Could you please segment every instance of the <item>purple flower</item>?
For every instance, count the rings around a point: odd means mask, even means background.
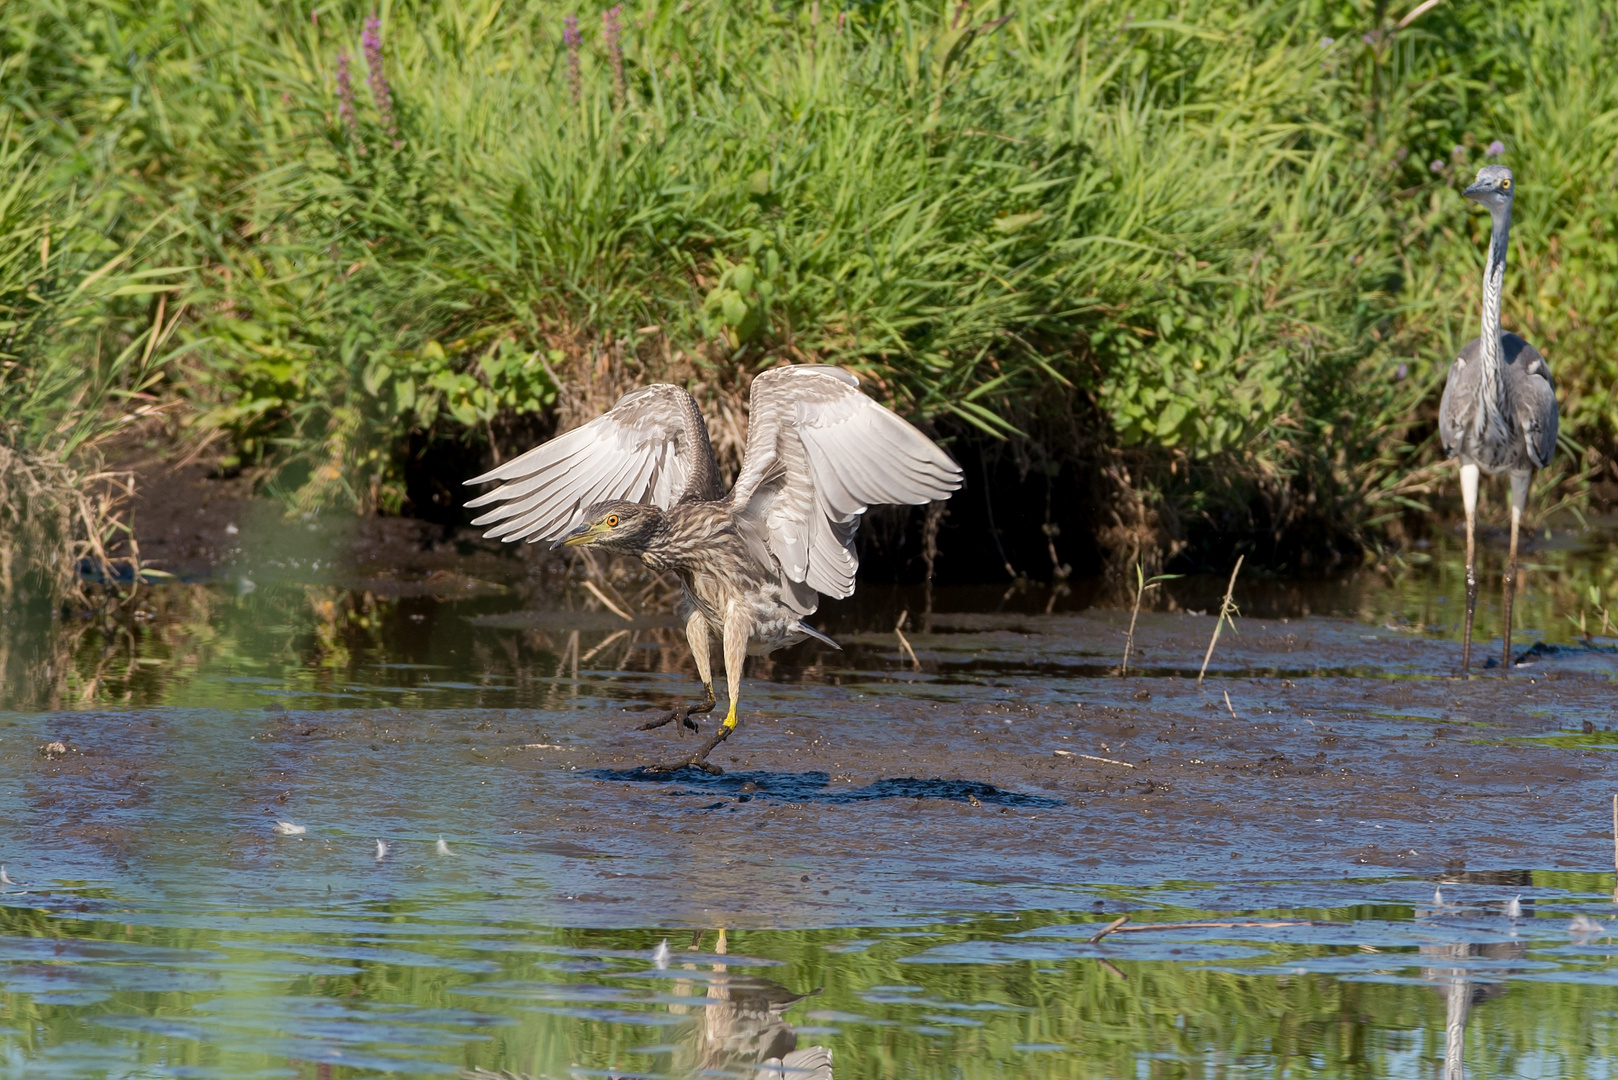
[[[359,128],[354,106],[354,93],[351,76],[349,55],[345,49],[339,49],[337,56],[336,79],[336,89],[338,101],[338,114],[359,153],[363,155],[366,151],[360,136]]]
[[[564,20],[564,40],[568,55],[568,80],[571,95],[575,103],[580,101],[582,89],[582,81],[579,52],[581,41],[577,15],[567,15]]]
[[[1505,152],[1505,146],[1503,142],[1499,140],[1493,140],[1485,150],[1486,156],[1493,157],[1502,156]]]
[[[1462,160],[1467,156],[1467,152],[1464,146],[1460,145],[1454,145],[1451,152],[1453,158],[1457,160]]]
[[[1395,369],[1394,380],[1399,381],[1405,379],[1408,375],[1408,364],[1404,363],[1400,363]]]
[[[1441,159],[1435,159],[1430,164],[1430,170],[1435,174],[1444,172],[1445,164]]]
[[[362,39],[368,70],[368,82],[384,129],[391,138],[395,149],[402,147],[404,142],[398,137],[398,130],[390,88],[383,69],[383,49],[380,31],[382,26],[379,17],[374,13],[366,19]]]
[[[626,99],[626,88],[621,41],[621,28],[620,24],[621,6],[614,6],[603,13],[604,38],[613,71],[615,101],[620,109],[624,106]]]

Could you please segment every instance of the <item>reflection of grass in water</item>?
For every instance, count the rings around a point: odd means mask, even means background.
[[[137,610],[126,617],[0,623],[0,706],[60,708],[93,703],[258,709],[278,701],[292,708],[317,708],[364,703],[403,707],[469,707],[541,704],[561,692],[558,675],[574,673],[563,661],[571,642],[568,630],[476,631],[462,616],[509,608],[512,600],[490,596],[452,602],[380,597],[364,590],[327,585],[265,585],[246,593],[207,585],[177,585],[142,589]],[[578,634],[584,656],[602,642],[611,646],[590,659],[591,670],[683,671],[688,663],[681,631],[654,629],[614,643],[607,631]]]
[[[1581,537],[1579,546],[1537,550],[1519,575],[1520,589],[1515,605],[1514,645],[1524,647],[1536,640],[1567,643],[1580,639],[1577,617],[1584,613],[1589,632],[1600,631],[1602,606],[1618,614],[1618,547],[1605,532],[1593,529]],[[1458,539],[1441,533],[1420,560],[1388,559],[1383,572],[1365,571],[1356,576],[1345,600],[1345,611],[1370,624],[1384,625],[1396,620],[1449,640],[1459,640],[1465,600],[1464,550]],[[1485,545],[1479,559],[1480,591],[1473,641],[1499,640],[1504,552]]]
[[[445,903],[474,911],[480,897],[447,895],[437,902],[375,903],[317,913],[275,912],[224,930],[79,919],[21,907],[0,908],[0,929],[13,942],[52,940],[54,979],[18,971],[8,1000],[14,1025],[0,1040],[26,1062],[74,1043],[113,1048],[128,1060],[244,1073],[281,1067],[296,1050],[274,1042],[286,1036],[352,1057],[369,1052],[400,1054],[409,1062],[566,1076],[573,1067],[662,1072],[672,1058],[636,1052],[650,1043],[675,1044],[674,1066],[692,1058],[713,1004],[707,994],[718,956],[685,954],[686,931],[557,929],[506,923],[476,928],[436,920]],[[929,932],[921,938],[869,927],[787,931],[745,930],[729,935],[732,954],[781,961],[764,969],[733,962],[729,973],[771,980],[794,994],[824,989],[785,1013],[792,1026],[823,1026],[799,1042],[831,1045],[843,1078],[1044,1076],[1073,1079],[1130,1076],[1197,1076],[1200,1063],[1223,1062],[1210,1076],[1249,1067],[1279,1076],[1350,1077],[1402,1075],[1413,1053],[1442,1058],[1445,998],[1429,984],[1376,982],[1376,970],[1410,980],[1426,961],[1413,947],[1368,955],[1353,947],[1280,944],[1255,961],[1207,967],[1189,942],[1183,961],[1132,961],[1130,941],[1109,949],[1113,972],[1088,959],[939,964],[904,963],[917,952],[962,942],[1007,940],[1025,931],[1081,920],[1071,913],[1039,911],[966,917],[906,928]],[[1610,1054],[1614,1037],[1609,988],[1584,981],[1513,983],[1506,975],[1505,992],[1473,1009],[1467,1054],[1481,1075],[1516,1075],[1525,1060],[1550,1058],[1548,1075],[1586,1075]],[[1240,966],[1274,966],[1333,956],[1362,959],[1371,981],[1244,972]],[[201,1032],[203,1039],[130,1033],[86,1019],[155,1016]],[[1535,888],[1610,895],[1612,875],[1541,873],[1533,874]],[[1376,905],[1268,914],[1341,920],[1413,918],[1411,908]],[[223,982],[164,989],[165,973],[215,969],[223,955]],[[86,981],[106,996],[94,1003],[52,1003],[42,989],[83,989]],[[669,978],[634,977],[651,966],[651,950],[666,937],[673,950]],[[1169,907],[1136,914],[1169,921],[1209,915],[1193,908]],[[938,1016],[969,1018],[979,1025],[926,1035]],[[133,991],[118,984],[153,971],[158,988]],[[1073,1051],[1026,1057],[1018,1045],[1058,1045]],[[348,923],[344,932],[300,930],[301,922]],[[1557,957],[1531,948],[1525,967]],[[864,951],[833,951],[855,939],[871,942]]]
[[[485,597],[458,600],[390,599],[347,587],[289,584],[265,584],[250,593],[196,584],[143,588],[136,617],[4,622],[0,627],[0,705],[28,707],[113,702],[144,706],[166,703],[228,708],[258,708],[276,699],[225,677],[257,677],[285,690],[290,707],[327,707],[331,695],[374,688],[396,706],[541,704],[559,692],[557,675],[571,675],[569,631],[555,628],[496,632],[471,627],[461,615],[501,613],[516,605],[560,609],[568,605],[565,595]],[[1267,599],[1259,590],[1243,606],[1265,616],[1304,612],[1346,615],[1409,635],[1457,640],[1465,594],[1460,545],[1442,535],[1422,565],[1397,564],[1324,583],[1254,583],[1255,590],[1279,589]],[[1581,548],[1541,551],[1517,603],[1519,650],[1539,640],[1569,644],[1579,638],[1567,615],[1589,607],[1592,588],[1604,599],[1618,598],[1618,548],[1589,542]],[[650,630],[608,645],[583,666],[599,671],[689,671],[689,660],[679,631]],[[456,697],[400,697],[398,691],[448,679],[489,689]],[[1477,641],[1498,640],[1499,595],[1485,588],[1480,600]],[[844,644],[888,649],[892,637],[849,634]],[[591,630],[580,634],[578,655],[587,656],[610,635]],[[1487,552],[1484,583],[1498,582],[1502,553]],[[813,682],[819,670],[783,671],[779,677]],[[400,662],[444,665],[439,673],[394,666]],[[934,654],[951,655],[948,635],[933,643]],[[925,691],[907,685],[881,691],[914,695]],[[1052,679],[1074,675],[1052,665]]]

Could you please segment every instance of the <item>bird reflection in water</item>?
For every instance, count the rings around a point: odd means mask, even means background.
[[[1514,969],[1490,967],[1487,978],[1481,978],[1476,966],[1469,962],[1482,959],[1496,962],[1521,960],[1526,957],[1527,943],[1524,939],[1500,942],[1421,945],[1419,950],[1423,963],[1421,974],[1446,1001],[1445,1048],[1443,1080],[1464,1080],[1465,1029],[1473,1006],[1505,993],[1503,977],[1516,973]],[[1515,923],[1523,917],[1521,899],[1481,905],[1481,913],[1491,919],[1503,917]],[[1452,875],[1445,881],[1474,881],[1494,885],[1527,884],[1525,880],[1497,873]],[[1433,909],[1417,915],[1437,916],[1462,913],[1454,907],[1448,913],[1440,890],[1435,892]],[[1480,913],[1474,909],[1464,912],[1469,916]]]
[[[669,1004],[670,1013],[691,1018],[678,1044],[666,1050],[668,1067],[652,1070],[655,1075],[674,1077],[732,1077],[744,1080],[833,1080],[832,1050],[820,1045],[798,1047],[798,1034],[783,1016],[791,1006],[820,992],[819,988],[804,994],[796,994],[776,982],[751,974],[733,973],[724,961],[706,965],[678,961],[678,953],[670,954],[665,945],[653,955],[657,968],[670,970],[670,996],[691,1000]],[[464,1080],[531,1080],[519,1073],[471,1070],[463,1074]],[[721,957],[727,953],[726,933],[721,929],[715,951]],[[682,978],[676,971],[691,971],[690,978]],[[693,938],[692,949],[700,942],[700,933]]]
[[[670,1076],[731,1075],[767,1080],[833,1080],[831,1049],[819,1045],[798,1048],[798,1035],[782,1015],[794,1004],[821,991],[797,994],[772,981],[755,975],[731,973],[725,963],[714,963],[709,972],[689,980],[674,978],[672,990],[676,996],[704,996],[690,1005],[670,1004],[670,1012],[696,1017],[693,1032],[674,1053]],[[727,952],[726,933],[721,929],[715,951],[722,956]],[[698,964],[681,964],[682,969],[698,972]]]

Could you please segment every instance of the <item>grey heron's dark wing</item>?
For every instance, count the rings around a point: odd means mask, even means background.
[[[789,581],[839,599],[852,594],[858,562],[852,545],[860,514],[877,504],[921,504],[948,497],[961,483],[961,469],[920,431],[861,392],[857,377],[841,368],[817,365],[776,367],[759,375],[752,384],[746,456],[730,497],[733,511],[761,526],[768,547]]]
[[[1439,433],[1446,457],[1455,457],[1461,451],[1465,434],[1472,422],[1482,370],[1481,359],[1481,339],[1475,338],[1462,347],[1448,372],[1439,410]]]
[[[1554,455],[1558,436],[1559,420],[1553,377],[1543,357],[1533,346],[1514,334],[1505,334],[1502,338],[1502,350],[1510,401],[1525,440],[1527,455],[1537,468],[1546,468]]]
[[[605,415],[555,438],[466,483],[474,484],[500,480],[507,483],[465,504],[474,508],[493,504],[497,507],[474,520],[473,525],[492,525],[485,537],[537,541],[558,538],[579,524],[584,510],[597,502],[620,499],[654,504],[666,510],[684,498],[716,499],[721,497],[717,470],[704,421],[694,400],[685,389],[669,384],[656,384],[626,393]]]

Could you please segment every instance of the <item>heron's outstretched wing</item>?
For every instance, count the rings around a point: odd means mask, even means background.
[[[546,540],[561,536],[578,524],[584,510],[598,502],[618,499],[655,504],[664,510],[685,499],[720,499],[718,473],[704,421],[694,400],[686,390],[670,384],[655,384],[625,394],[607,414],[555,438],[466,483],[473,484],[502,480],[507,483],[465,504],[472,508],[493,504],[497,507],[474,520],[473,525],[494,525],[484,536],[509,540]]]
[[[1506,376],[1510,384],[1510,400],[1525,440],[1527,455],[1536,468],[1546,468],[1554,455],[1558,436],[1559,420],[1553,379],[1548,365],[1538,350],[1515,334],[1504,334],[1502,339]]]
[[[762,526],[767,545],[791,582],[803,584],[824,595],[841,598],[852,594],[858,562],[852,545],[860,514],[876,504],[921,504],[945,498],[961,484],[961,469],[929,439],[904,420],[860,392],[857,378],[842,368],[802,365],[774,368],[759,375],[752,384],[747,448],[742,468],[730,497],[734,511]]]

